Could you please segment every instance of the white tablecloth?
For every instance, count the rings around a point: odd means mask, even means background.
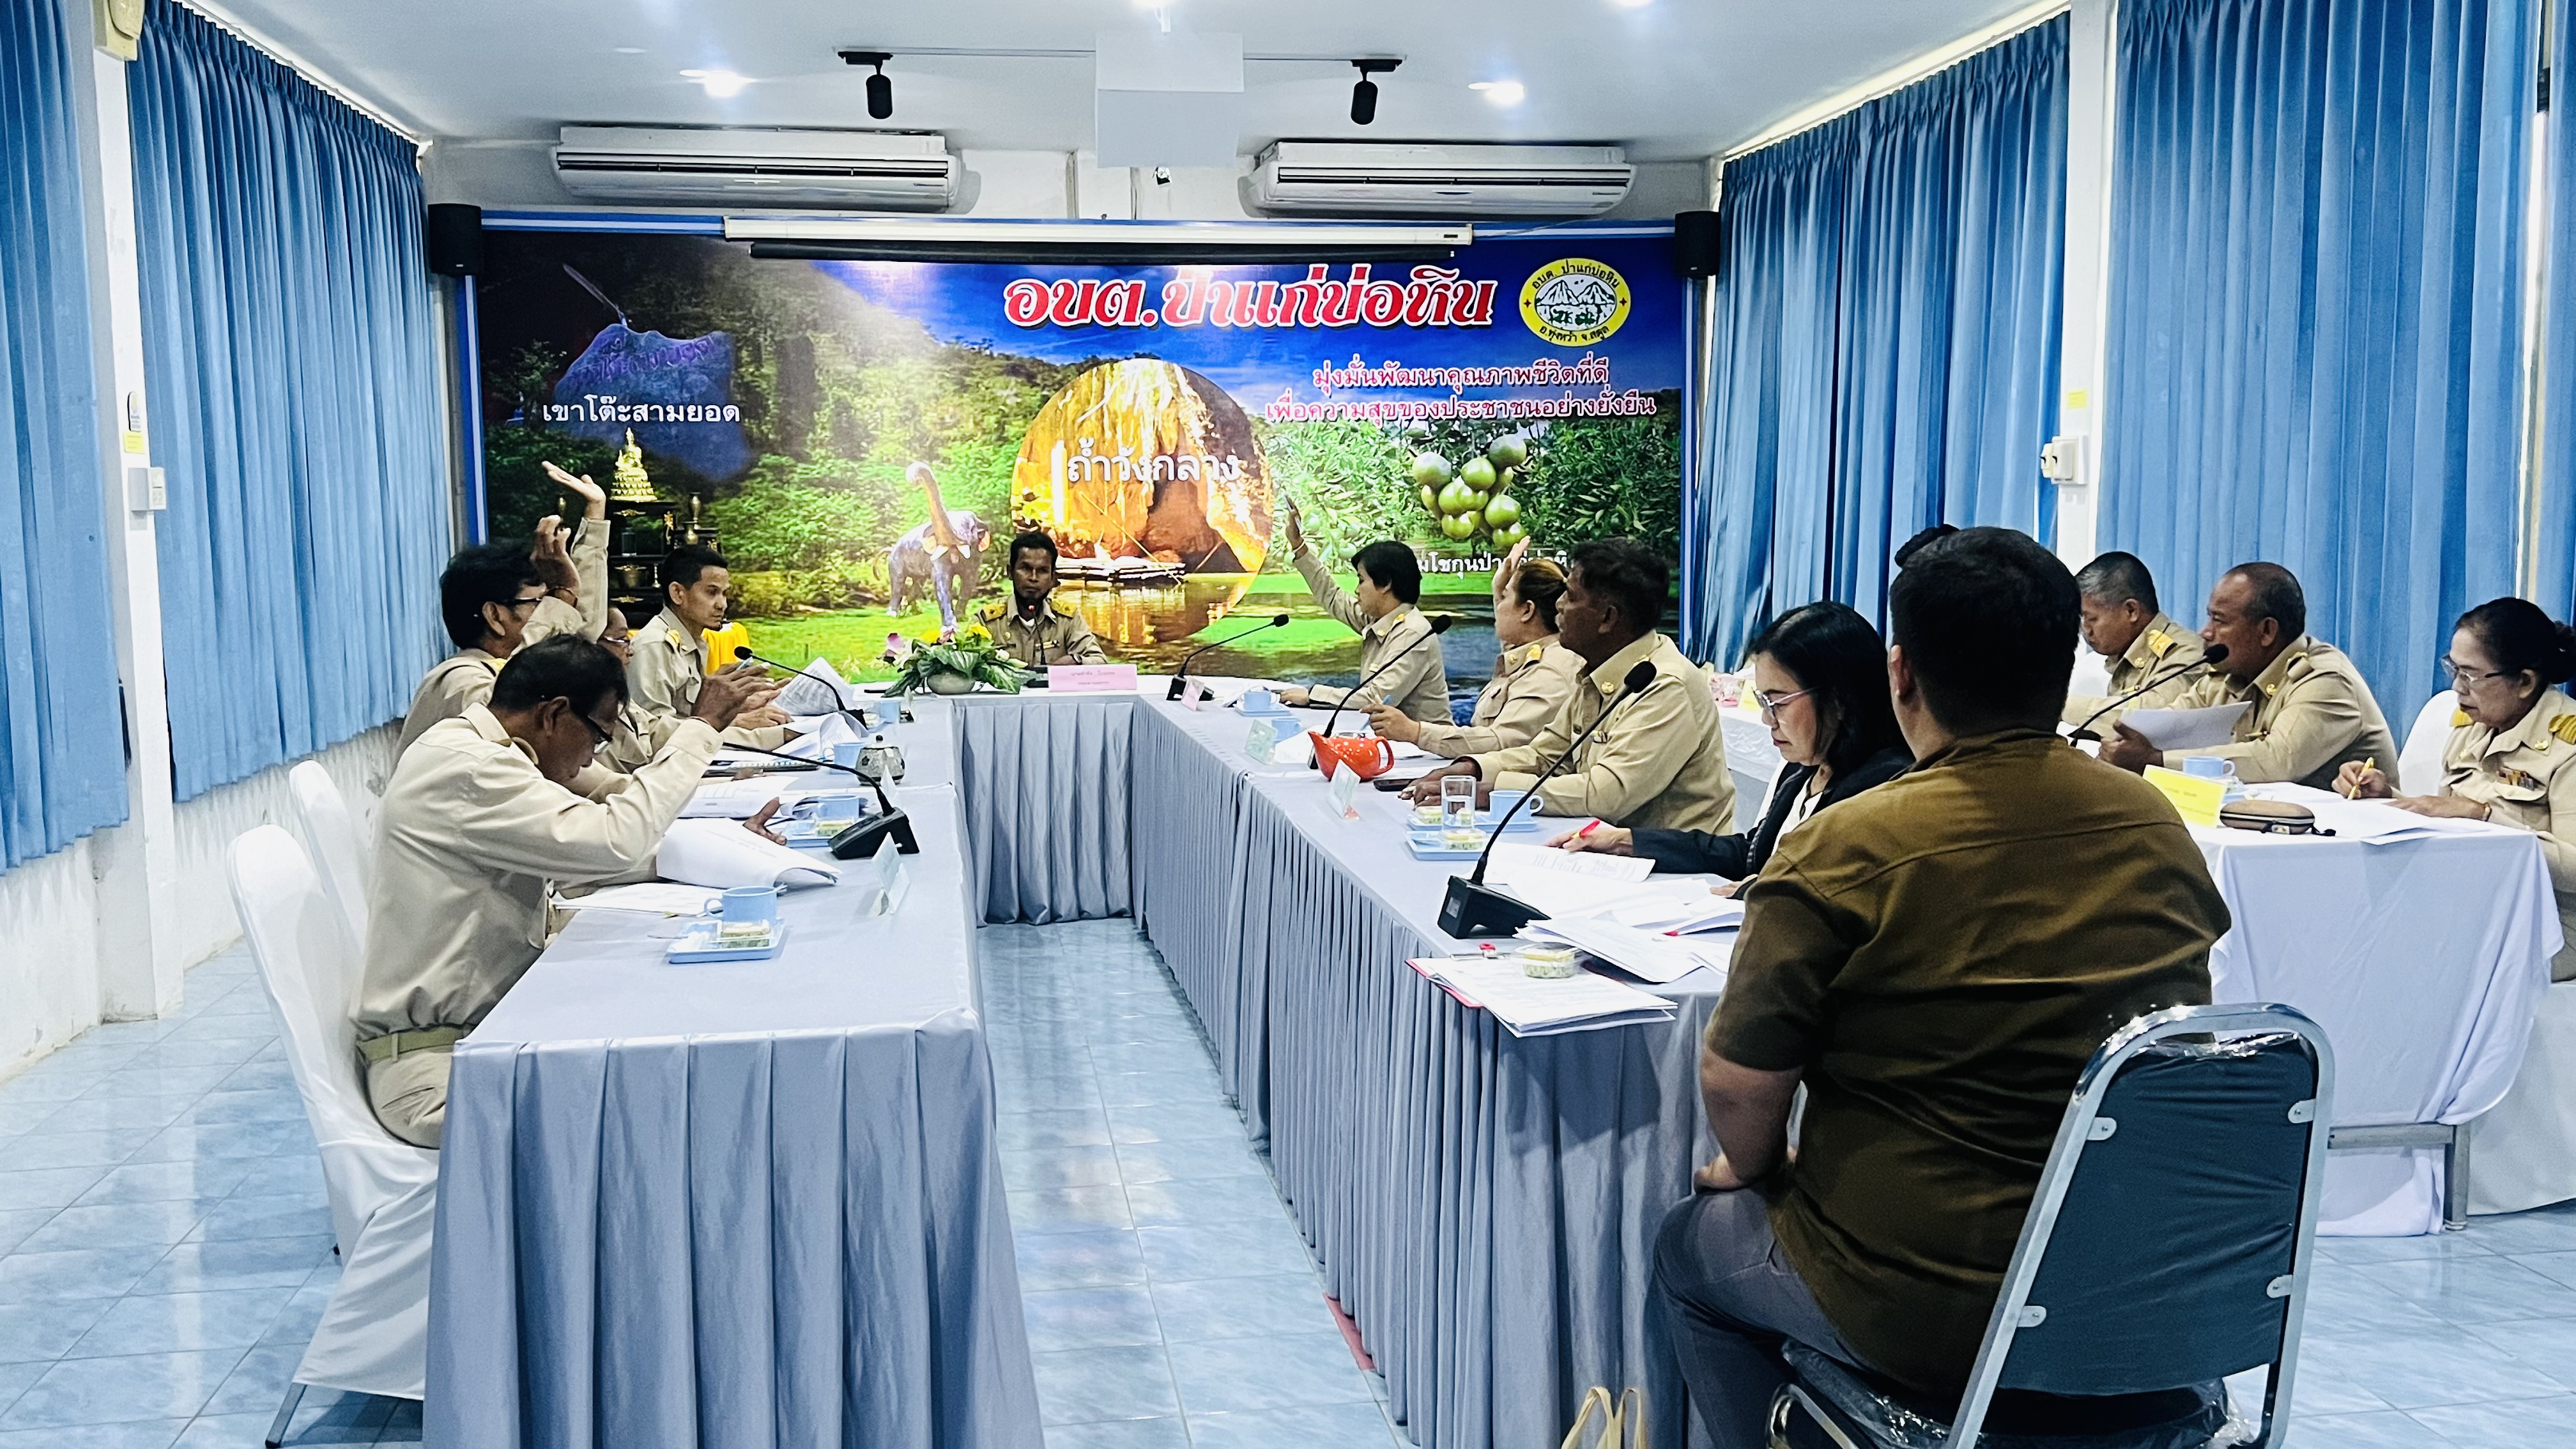
[[[2496,1104],[2515,1080],[2561,934],[2546,866],[2535,838],[2507,831],[2372,844],[2346,839],[2269,837],[2217,828],[2194,831],[2236,922],[2211,955],[2214,996],[2220,1002],[2272,1001],[2298,1008],[2325,1027],[2337,1059],[2335,1123],[2342,1126],[2469,1121]],[[2441,1158],[2437,1148],[2338,1151],[2330,1157],[2320,1231],[2358,1236],[2432,1233],[2440,1228]]]
[[[907,743],[908,783],[898,794],[922,837],[905,904],[890,918],[862,914],[874,894],[853,884],[791,892],[780,901],[789,940],[772,961],[672,966],[662,960],[665,917],[586,910],[456,1053],[448,1114],[433,1273],[426,1442],[461,1449],[610,1449],[631,1445],[904,1445],[930,1449],[1036,1449],[1042,1440],[994,1129],[991,1070],[978,1007],[960,817],[954,790],[937,780],[952,764],[945,706],[926,702]],[[784,782],[799,792],[829,781],[803,774]]]

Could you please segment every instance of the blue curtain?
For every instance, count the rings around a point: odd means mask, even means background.
[[[422,190],[413,147],[190,11],[154,0],[130,91],[154,456],[168,467],[171,503],[158,532],[175,788],[181,799],[337,742],[402,714],[421,672],[439,653],[434,584],[452,535],[431,287],[421,248]]]
[[[2152,566],[2169,607],[2187,620],[2227,566],[2262,557],[2290,567],[2306,586],[2311,631],[2355,656],[2391,718],[2403,721],[2430,695],[2451,619],[2468,604],[2514,591],[2518,439],[2516,368],[2522,301],[2521,200],[2533,106],[2533,28],[2525,0],[2129,0],[2118,40],[2103,548],[2128,548]]]
[[[100,446],[75,87],[86,83],[87,55],[68,41],[56,0],[0,0],[0,868],[46,853],[127,816],[123,728],[112,635]]]
[[[2576,37],[2569,22],[2576,19],[2563,5],[2552,31],[2548,61],[2555,91],[2549,141],[2545,259],[2545,314],[2541,330],[2541,386],[2538,399],[2542,425],[2534,478],[2538,493],[2527,547],[2533,566],[2528,596],[2562,621],[2576,614],[2576,138],[2567,134],[2576,106],[2567,99],[2576,71]]]
[[[1731,663],[1768,618],[1825,596],[1880,614],[1894,547],[1930,523],[2007,525],[2048,537],[2055,499],[2038,472],[2038,448],[2055,432],[2062,281],[2067,21],[2060,16],[1849,114],[1728,163],[1721,205],[1723,242],[1703,464],[1690,506],[1703,558],[1684,644],[1695,656]]]

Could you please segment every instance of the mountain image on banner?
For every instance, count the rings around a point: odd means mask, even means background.
[[[733,404],[735,350],[732,335],[719,330],[697,338],[675,339],[657,331],[637,331],[622,319],[601,329],[554,387],[555,424],[573,435],[613,445],[622,444],[629,429],[646,452],[679,462],[711,483],[729,482],[745,473],[756,458]]]

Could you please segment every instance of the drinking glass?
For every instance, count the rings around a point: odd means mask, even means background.
[[[1445,844],[1450,849],[1472,849],[1482,844],[1482,834],[1477,825],[1476,797],[1478,780],[1465,776],[1446,776],[1441,781],[1442,824]]]

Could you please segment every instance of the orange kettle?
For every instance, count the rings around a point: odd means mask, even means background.
[[[1395,761],[1392,743],[1383,737],[1372,736],[1350,737],[1330,737],[1315,731],[1309,731],[1308,736],[1313,746],[1317,768],[1329,778],[1334,764],[1349,768],[1362,780],[1372,779],[1391,770]]]

